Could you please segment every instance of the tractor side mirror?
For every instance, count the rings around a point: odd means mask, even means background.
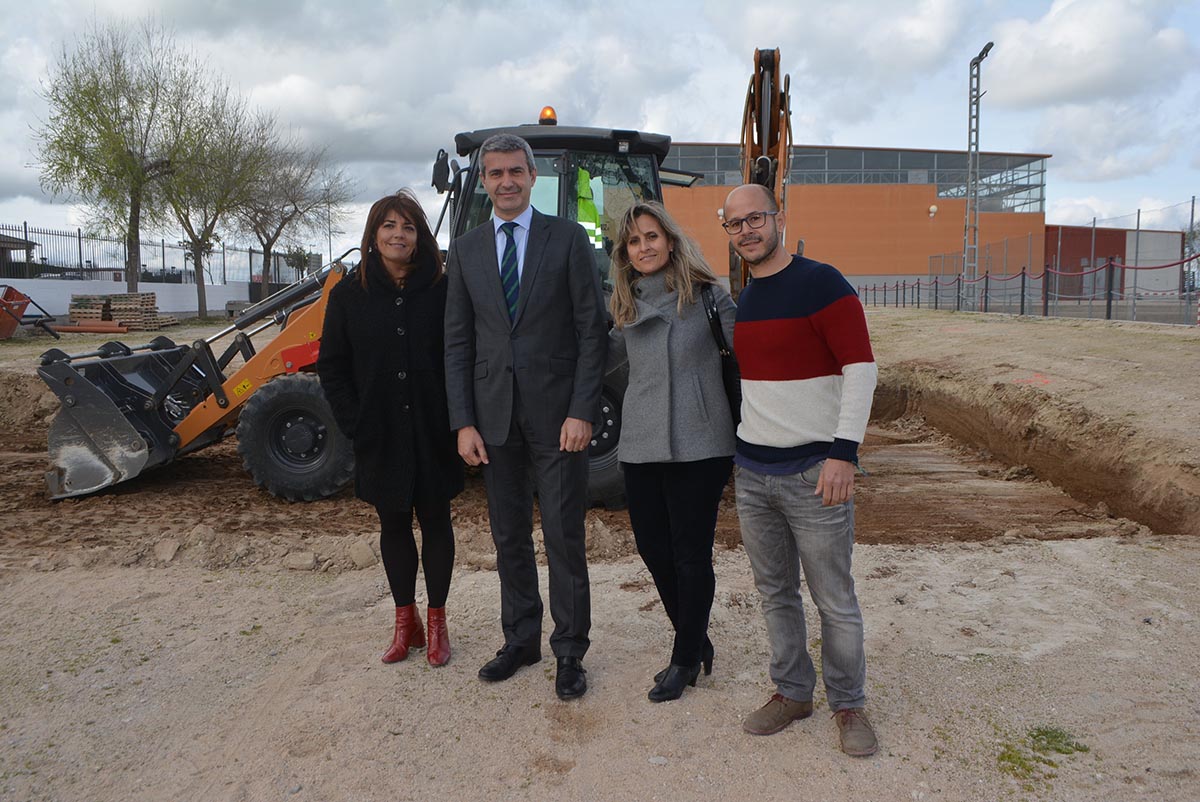
[[[433,168],[432,184],[437,190],[439,194],[443,194],[449,189],[451,180],[451,170],[448,157],[448,152],[444,149],[439,149]]]

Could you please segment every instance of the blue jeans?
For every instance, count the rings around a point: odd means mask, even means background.
[[[735,466],[737,505],[743,541],[762,602],[771,649],[770,676],[780,694],[797,702],[812,700],[816,678],[814,666],[807,648],[807,635],[801,593],[801,567],[820,616],[822,672],[830,711],[865,706],[865,663],[863,622],[851,574],[851,557],[854,535],[853,501],[825,508],[814,492],[823,461],[799,474],[782,476],[766,475]]]

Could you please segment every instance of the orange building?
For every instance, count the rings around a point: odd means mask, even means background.
[[[961,273],[966,211],[967,152],[800,146],[794,146],[788,176],[786,207],[786,243],[792,251],[802,239],[804,255],[836,266],[855,285],[918,279]],[[1045,239],[1045,174],[1047,154],[980,153],[977,273],[1014,274],[1025,268],[1041,271]],[[665,203],[675,217],[698,240],[713,268],[721,275],[728,274],[728,242],[717,215],[729,190],[741,182],[739,146],[707,143],[674,143],[663,168],[700,177],[692,187],[666,187]]]

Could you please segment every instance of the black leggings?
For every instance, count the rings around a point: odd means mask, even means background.
[[[432,503],[417,501],[412,508],[385,502],[375,505],[381,522],[380,552],[396,607],[406,606],[414,603],[418,555],[412,524],[414,510],[422,532],[422,561],[424,568],[429,607],[444,607],[448,596],[454,559],[455,548],[450,516],[450,501]]]
[[[654,580],[667,615],[676,631],[671,663],[688,666],[700,663],[705,644],[715,585],[712,557],[714,534],[720,500],[732,468],[732,457],[719,457],[691,462],[634,464],[622,463],[630,519],[637,547]]]

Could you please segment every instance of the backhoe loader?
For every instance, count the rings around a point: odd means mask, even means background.
[[[126,480],[211,444],[236,431],[244,466],[258,485],[288,500],[313,500],[335,493],[353,477],[352,444],[339,432],[314,373],[326,301],[332,288],[347,272],[340,260],[244,311],[231,325],[209,338],[186,345],[160,335],[141,347],[111,341],[93,352],[71,355],[54,348],[42,355],[39,375],[61,400],[60,410],[50,426],[47,489],[54,499],[85,495]],[[277,325],[279,332],[259,351],[252,337]],[[232,335],[232,339],[219,357],[212,347]],[[237,356],[244,363],[226,375]]]
[[[351,444],[339,431],[314,373],[327,297],[348,270],[339,260],[244,311],[228,328],[187,346],[160,336],[139,347],[111,341],[93,352],[71,355],[55,348],[43,354],[39,374],[62,402],[49,434],[48,492],[55,499],[88,494],[127,480],[236,433],[243,465],[257,485],[289,501],[328,497],[350,483],[354,470]],[[583,223],[593,241],[597,268],[607,289],[610,255],[621,215],[635,200],[662,199],[661,164],[671,145],[668,136],[625,130],[557,126],[549,109],[538,123],[460,133],[455,138],[457,153],[470,159],[465,169],[440,152],[434,166],[434,185],[448,196],[437,226],[449,215],[451,239],[490,218],[490,201],[479,180],[478,148],[493,133],[514,133],[530,141],[539,172],[532,199],[535,207]],[[623,482],[617,460],[621,401],[628,374],[624,365],[607,375],[589,451],[591,470],[589,493],[592,502],[615,506],[623,501]],[[275,326],[279,329],[265,346],[257,349],[252,338]],[[226,373],[240,355],[245,364]],[[214,349],[231,337],[221,354]]]

